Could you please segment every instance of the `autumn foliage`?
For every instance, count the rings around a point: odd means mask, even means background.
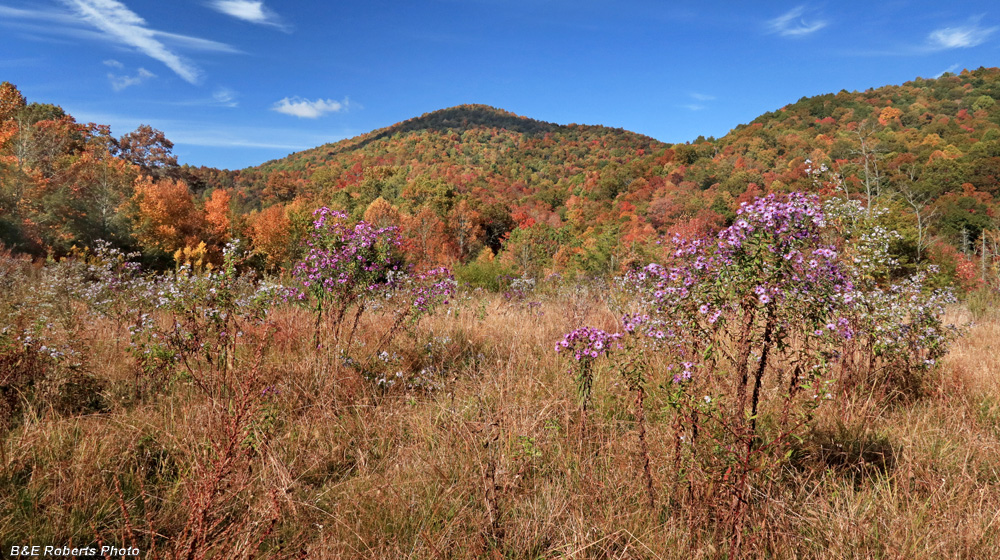
[[[859,92],[846,92],[804,98],[738,127],[721,139],[703,137],[674,146],[623,130],[598,126],[549,124],[483,105],[464,105],[431,113],[367,134],[238,171],[178,166],[166,135],[145,125],[116,139],[105,126],[77,123],[57,106],[28,102],[11,83],[0,86],[0,242],[36,256],[65,253],[74,245],[108,238],[120,246],[157,254],[205,240],[214,256],[230,238],[248,239],[263,266],[272,270],[288,267],[296,257],[282,239],[305,235],[309,214],[321,205],[383,227],[398,226],[411,259],[422,267],[461,264],[473,266],[485,249],[518,274],[610,274],[647,260],[665,238],[702,235],[730,225],[740,204],[769,193],[815,192],[825,197],[842,195],[891,210],[887,219],[900,233],[905,266],[919,268],[937,259],[954,260],[929,247],[944,243],[977,264],[981,284],[998,266],[996,197],[1000,192],[1000,69],[981,69]]]

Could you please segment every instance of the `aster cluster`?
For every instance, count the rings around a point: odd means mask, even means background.
[[[890,272],[898,270],[899,264],[892,254],[892,246],[901,239],[899,233],[881,226],[879,219],[889,212],[884,208],[865,208],[857,202],[834,199],[826,203],[827,214],[833,218],[844,237],[849,239],[843,259],[853,281],[854,289],[843,295],[842,317],[837,324],[843,338],[851,341],[851,346],[868,355],[866,369],[896,369],[906,373],[923,371],[932,368],[959,331],[953,326],[943,322],[945,306],[957,300],[951,288],[929,288],[927,275],[936,273],[936,266],[898,280]]]
[[[581,327],[565,335],[563,339],[556,344],[555,349],[558,354],[564,351],[572,354],[577,361],[586,361],[606,355],[613,350],[622,348],[619,342],[623,335],[619,333],[611,333],[592,327]]]
[[[167,273],[147,274],[133,259],[138,254],[127,254],[99,240],[93,247],[74,251],[72,256],[49,264],[37,272],[38,280],[22,300],[19,312],[25,320],[8,316],[9,326],[0,331],[0,339],[19,339],[36,354],[45,355],[76,367],[87,357],[75,347],[75,336],[65,336],[80,326],[81,303],[85,305],[85,313],[106,319],[124,334],[137,366],[143,374],[136,377],[136,382],[151,387],[152,377],[167,379],[181,362],[221,364],[220,357],[231,351],[247,322],[259,322],[279,297],[280,290],[276,285],[258,282],[252,274],[239,274],[236,264],[244,258],[233,241],[224,251],[224,267],[197,274],[187,265]]]
[[[736,282],[741,287],[750,287],[759,304],[766,305],[773,301],[812,311],[836,306],[839,295],[852,291],[852,282],[842,266],[836,248],[823,243],[820,233],[826,225],[826,218],[817,196],[791,192],[783,200],[772,194],[740,207],[735,224],[719,233],[717,249],[710,257],[709,268],[727,280]]]
[[[232,351],[236,340],[243,336],[243,327],[250,323],[260,323],[269,311],[284,296],[284,289],[274,283],[260,282],[251,274],[241,274],[237,265],[247,257],[239,248],[239,240],[233,240],[223,249],[223,266],[197,274],[186,264],[167,274],[143,274],[137,264],[122,261],[123,256],[112,250],[107,254],[99,244],[95,252],[81,261],[86,263],[86,274],[90,280],[82,283],[79,295],[93,313],[109,318],[128,329],[131,351],[141,366],[147,371],[168,369],[183,359],[203,359],[208,363],[219,364],[218,357]]]
[[[339,321],[350,306],[357,305],[360,311],[382,309],[391,299],[397,302],[396,316],[393,331],[407,318],[411,324],[440,305],[447,304],[458,286],[449,269],[442,267],[415,274],[404,264],[400,251],[402,243],[398,228],[392,226],[380,228],[363,221],[351,225],[346,214],[323,207],[314,212],[313,230],[307,243],[308,253],[293,269],[293,277],[299,285],[288,289],[288,299],[315,306],[317,313],[331,311],[335,322]]]
[[[780,317],[783,325],[826,325],[834,311],[851,299],[853,285],[835,247],[823,243],[820,234],[827,221],[817,198],[793,192],[784,199],[771,195],[742,206],[733,225],[712,238],[689,240],[675,238],[667,265],[651,264],[620,279],[619,286],[631,295],[633,313],[625,315],[625,331],[639,331],[648,338],[671,347],[674,354],[689,355],[727,323],[740,324],[761,311]]]
[[[376,338],[375,352],[382,351],[398,332],[414,328],[421,318],[442,305],[448,304],[458,287],[449,269],[442,267],[416,273],[404,263],[401,250],[401,237],[396,227],[378,227],[363,221],[351,225],[347,214],[323,207],[314,212],[313,230],[307,243],[308,253],[294,268],[292,275],[298,286],[287,288],[286,299],[311,307],[316,315],[314,340],[318,347],[325,343],[321,339],[325,323],[333,337],[327,340],[343,345],[339,351],[349,354],[362,316],[367,313],[379,313],[391,317],[389,328]],[[348,316],[350,328],[342,340],[340,328]],[[353,367],[362,362],[351,357]]]
[[[450,270],[445,267],[438,267],[414,276],[410,292],[412,296],[412,306],[415,313],[420,314],[430,313],[438,305],[447,305],[457,289],[457,284]]]
[[[531,295],[536,290],[536,280],[526,276],[511,279],[507,290],[503,293],[503,297],[508,301],[515,302],[519,302],[523,301]]]
[[[796,192],[783,196],[770,195],[742,205],[733,224],[715,236],[689,240],[675,238],[664,263],[654,263],[632,271],[616,281],[627,303],[622,310],[622,328],[640,351],[657,351],[669,356],[668,366],[676,383],[689,380],[708,349],[721,338],[734,336],[726,333],[749,322],[757,325],[757,338],[765,322],[773,322],[774,337],[785,338],[798,331],[828,338],[850,336],[852,327],[841,313],[856,298],[852,277],[836,247],[823,242],[822,231],[828,222],[817,197]]]
[[[757,199],[750,203],[743,203],[737,212],[737,220],[733,225],[719,233],[718,238],[727,245],[737,250],[759,233],[765,233],[772,248],[776,251],[801,245],[803,241],[812,242],[818,240],[819,230],[826,225],[825,217],[820,206],[818,196],[802,193],[791,193],[782,198],[772,194]]]
[[[401,239],[397,227],[378,228],[363,221],[349,227],[347,214],[322,207],[314,212],[313,230],[307,243],[308,251],[304,259],[295,266],[292,276],[302,288],[291,288],[288,293],[291,298],[304,301],[311,296],[319,302],[332,301],[339,305],[347,305],[357,300],[377,296],[392,286],[393,271],[399,271],[401,267],[398,251],[401,245]]]
[[[702,446],[702,452],[693,447],[689,458],[708,476],[727,477],[741,468],[747,474],[759,468],[753,457],[757,451],[790,449],[786,438],[812,418],[816,406],[834,395],[826,388],[839,381],[848,389],[859,375],[866,390],[892,381],[905,388],[923,380],[918,374],[945,353],[951,333],[941,322],[945,304],[955,301],[949,292],[928,290],[922,275],[890,283],[895,263],[890,254],[894,233],[862,219],[843,219],[837,210],[857,211],[855,204],[831,205],[833,228],[817,197],[799,193],[782,196],[770,195],[740,207],[733,225],[715,235],[692,240],[675,239],[665,260],[631,271],[617,281],[616,311],[621,317],[621,333],[614,334],[588,327],[573,330],[556,344],[556,351],[573,355],[578,388],[586,411],[598,359],[621,347],[612,365],[634,389],[640,446],[646,433],[641,424],[646,379],[659,381],[670,406],[677,410],[677,450],[683,442]],[[757,423],[763,410],[776,410],[774,431]],[[774,392],[765,389],[780,376],[781,390]],[[718,462],[720,449],[738,451]],[[725,377],[725,383],[705,383],[709,376]],[[719,429],[698,419],[708,417],[718,421]],[[850,242],[832,246],[825,236],[836,239]],[[865,210],[865,220],[878,212]]]

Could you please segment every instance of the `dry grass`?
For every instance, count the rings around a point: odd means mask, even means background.
[[[628,390],[613,377],[598,377],[585,441],[580,441],[579,408],[571,375],[551,347],[562,334],[583,323],[609,328],[615,320],[598,297],[563,293],[535,308],[480,294],[462,300],[450,313],[425,320],[416,336],[398,336],[385,351],[397,357],[386,367],[420,380],[419,387],[405,388],[403,380],[386,391],[336,360],[310,351],[311,319],[303,310],[279,309],[269,320],[274,334],[255,368],[252,344],[244,348],[240,379],[254,382],[231,386],[222,400],[179,378],[154,397],[128,399],[135,372],[112,325],[98,321],[81,330],[91,353],[81,371],[101,382],[94,387],[107,405],[100,410],[66,410],[35,402],[0,441],[0,544],[88,544],[99,538],[119,546],[133,540],[146,552],[155,541],[160,557],[183,557],[200,518],[222,540],[204,543],[195,557],[252,557],[260,541],[260,557],[367,558],[726,558],[729,543],[710,503],[718,490],[677,491],[672,420],[653,388],[647,404],[648,433],[657,503],[648,508]],[[956,343],[927,396],[910,403],[885,402],[854,394],[820,409],[813,428],[798,445],[796,459],[753,489],[759,504],[750,518],[744,554],[752,558],[991,558],[1000,545],[1000,320],[985,320]],[[382,322],[364,319],[358,339],[359,354],[377,342]]]

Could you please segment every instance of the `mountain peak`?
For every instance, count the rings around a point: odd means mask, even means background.
[[[341,141],[333,145],[330,154],[362,148],[368,144],[394,135],[427,131],[442,132],[450,130],[462,132],[473,128],[497,128],[528,135],[541,134],[559,129],[560,125],[537,120],[522,116],[506,110],[482,104],[465,104],[438,110],[385,127],[354,138]]]
[[[499,128],[525,134],[533,134],[550,132],[560,127],[559,125],[522,116],[506,110],[482,104],[464,104],[427,113],[392,126],[387,129],[393,133],[423,130],[467,130],[473,128]]]

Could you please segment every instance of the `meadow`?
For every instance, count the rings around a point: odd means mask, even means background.
[[[0,254],[0,310],[7,321],[0,337],[0,541],[6,555],[12,545],[134,546],[151,558],[990,558],[1000,547],[1000,321],[994,293],[984,290],[959,302],[921,273],[902,275],[889,254],[891,235],[860,216],[866,209],[822,206],[811,196],[758,199],[717,237],[672,243],[661,262],[609,279],[562,276],[515,280],[494,291],[456,281],[448,269],[407,270],[393,229],[351,223],[337,212],[318,212],[308,255],[284,277],[266,280],[247,268],[235,243],[215,269],[191,254],[172,272],[148,274],[119,252],[105,245],[50,264]]]

